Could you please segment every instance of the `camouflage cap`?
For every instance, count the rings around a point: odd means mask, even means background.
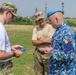
[[[13,4],[9,2],[5,2],[4,4],[3,2],[2,8],[9,11],[15,16],[17,17],[17,14],[16,16],[17,9],[14,4]]]
[[[37,12],[35,15],[35,17],[36,21],[37,21],[42,18],[44,18],[44,16],[42,12]]]

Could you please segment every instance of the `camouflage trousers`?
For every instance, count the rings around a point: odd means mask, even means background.
[[[13,71],[12,67],[13,69],[13,65],[12,61],[7,61],[9,62],[0,62],[0,75],[13,75],[13,72],[11,71]]]
[[[34,53],[34,70],[36,75],[48,75],[48,66],[50,58],[50,56],[46,54],[42,54],[39,52],[37,51],[39,50],[35,50]]]

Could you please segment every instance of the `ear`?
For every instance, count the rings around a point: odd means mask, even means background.
[[[58,18],[57,17],[55,18],[57,23],[58,23]]]
[[[5,14],[7,15],[9,13],[6,9]]]

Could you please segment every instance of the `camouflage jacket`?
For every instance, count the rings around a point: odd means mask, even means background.
[[[53,50],[50,51],[50,58],[51,58],[49,66],[49,75],[76,75],[76,65],[75,52],[76,52],[75,47],[75,35],[76,35],[74,31],[68,26],[66,22],[63,22],[62,24],[58,26],[55,33],[52,38],[52,44]]]

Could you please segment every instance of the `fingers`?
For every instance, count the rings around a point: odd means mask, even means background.
[[[15,45],[10,48],[13,50],[21,50],[19,49],[24,47],[20,45],[19,45]]]
[[[50,47],[46,47],[45,52],[47,54],[49,54],[52,49],[53,51],[53,48],[52,47],[48,48]]]
[[[24,46],[19,45],[16,45],[12,46],[12,48],[22,48]]]
[[[20,56],[24,53],[23,52],[19,50],[15,50],[14,53],[15,51],[15,57],[20,58],[18,57],[22,57]]]

